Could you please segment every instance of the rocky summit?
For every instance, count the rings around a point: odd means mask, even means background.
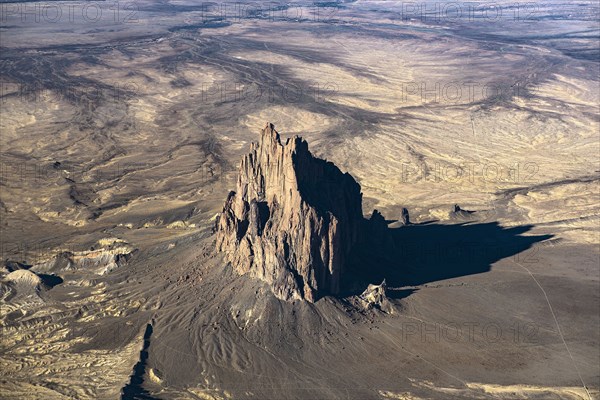
[[[354,245],[358,243],[363,222],[361,187],[348,173],[342,173],[333,163],[314,157],[308,149],[308,143],[298,136],[290,138],[283,144],[273,125],[269,123],[263,130],[258,143],[252,143],[250,153],[244,156],[240,164],[236,191],[230,192],[216,224],[216,245],[217,251],[226,253],[228,259],[239,274],[249,274],[270,284],[275,295],[282,300],[305,300],[313,302],[323,295],[339,293],[342,274],[348,257]]]

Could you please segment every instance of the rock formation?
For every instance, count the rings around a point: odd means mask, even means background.
[[[387,297],[386,290],[387,292],[387,285],[385,280],[379,285],[369,284],[366,290],[361,294],[360,299],[362,302],[363,308],[367,309],[376,308],[388,313],[392,313],[393,309]]]
[[[339,293],[341,278],[348,257],[353,247],[359,242],[361,231],[365,222],[362,213],[362,196],[359,184],[347,173],[343,173],[332,163],[315,157],[309,152],[307,142],[298,136],[288,139],[283,145],[272,124],[266,124],[258,143],[252,143],[250,153],[244,156],[240,164],[236,192],[230,192],[215,226],[217,251],[227,253],[227,258],[239,274],[249,274],[270,284],[275,295],[284,300],[302,299],[313,302],[323,295]]]
[[[42,286],[43,282],[41,278],[36,274],[28,270],[24,269],[21,269],[11,272],[4,278],[6,282],[10,282],[31,288],[31,290],[39,291]]]
[[[378,210],[374,210],[369,220],[363,225],[364,239],[362,245],[368,245],[371,249],[381,253],[385,253],[387,248],[389,250],[393,245],[393,241],[388,229],[388,224],[385,218]]]
[[[474,216],[470,215],[474,213],[474,211],[465,210],[461,208],[458,204],[454,204],[454,205],[452,209],[449,213],[449,219],[456,219],[461,220],[472,219],[473,217]]]
[[[133,256],[137,250],[132,247],[121,239],[108,238],[99,240],[98,245],[90,250],[76,251],[60,251],[55,255],[46,260],[33,265],[32,270],[45,273],[54,273],[62,271],[85,270],[100,275],[104,275],[118,268],[128,262]]]
[[[407,208],[402,208],[401,212],[401,216],[400,221],[401,221],[403,225],[409,225],[410,223],[410,221],[409,212]]]

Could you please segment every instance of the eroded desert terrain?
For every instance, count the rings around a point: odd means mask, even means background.
[[[0,3],[1,90],[0,147],[2,275],[0,311],[0,397],[8,399],[467,399],[597,399],[600,391],[599,198],[599,103],[598,4],[593,2],[493,3],[409,3],[374,1],[311,3],[211,3],[147,0],[109,4],[94,2]],[[361,184],[365,217],[377,208],[388,220],[403,250],[388,280],[392,312],[357,307],[356,296],[326,297],[313,304],[276,300],[264,283],[236,275],[214,248],[213,224],[237,178],[238,163],[269,120],[286,139],[298,134],[308,141],[312,153],[333,162]],[[402,208],[409,209],[411,225],[398,226]]]

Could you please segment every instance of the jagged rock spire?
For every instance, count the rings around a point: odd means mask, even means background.
[[[324,294],[339,294],[341,277],[346,260],[352,248],[358,242],[362,222],[362,197],[359,184],[347,173],[343,173],[332,163],[315,157],[309,152],[307,142],[298,136],[288,139],[283,145],[278,133],[269,122],[262,132],[258,142],[251,144],[250,153],[244,156],[240,164],[236,192],[230,192],[216,225],[216,246],[218,251],[225,252],[236,271],[241,274],[249,274],[270,284],[276,296],[285,300],[302,299],[313,302]]]

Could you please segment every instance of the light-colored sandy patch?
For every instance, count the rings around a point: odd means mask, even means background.
[[[418,397],[407,392],[400,392],[396,393],[396,392],[380,390],[378,393],[381,397],[385,399],[396,400],[423,400],[423,398],[419,397]]]
[[[472,399],[498,399],[507,400],[511,399],[516,400],[556,398],[567,400],[588,400],[596,397],[599,393],[597,389],[588,389],[581,387],[558,387],[527,385],[516,384],[512,385],[482,384],[484,383],[465,383],[465,387],[446,387],[436,386],[433,382],[427,381],[420,381],[411,379],[412,383],[422,391],[424,389],[429,395],[434,396],[442,394]],[[410,397],[411,393],[399,393],[380,391],[381,396],[388,399],[393,399],[420,400],[422,397]]]
[[[230,393],[228,391],[224,391],[213,389],[189,388],[188,391],[192,393],[199,398],[203,400],[227,400],[232,398]]]
[[[589,399],[588,392],[585,388],[579,387],[547,387],[527,385],[504,385],[483,384],[471,383],[467,385],[467,388],[479,391],[504,399],[512,398],[517,399],[526,399],[530,397],[534,397],[545,396],[545,397],[556,396],[566,400],[584,400]]]

